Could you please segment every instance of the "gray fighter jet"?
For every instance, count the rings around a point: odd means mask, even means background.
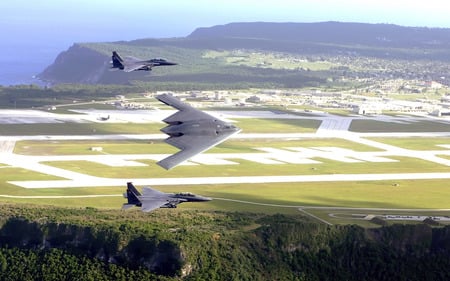
[[[193,194],[188,192],[178,193],[166,193],[153,189],[149,187],[143,187],[142,194],[139,192],[131,182],[127,182],[127,188],[126,193],[123,193],[124,197],[128,199],[128,202],[123,205],[122,209],[128,209],[135,206],[140,207],[143,212],[149,212],[158,208],[176,208],[178,204],[185,202],[201,202],[213,200],[210,198],[201,196]]]
[[[177,65],[177,63],[170,62],[166,60],[161,58],[157,58],[148,60],[143,60],[130,56],[123,59],[116,51],[112,51],[112,69],[120,69],[126,71],[124,72],[139,71],[137,70],[151,71],[153,66],[164,66]]]
[[[187,160],[196,155],[213,147],[229,138],[233,135],[241,131],[241,129],[231,124],[218,119],[210,115],[192,107],[182,102],[176,98],[168,94],[165,94],[155,97],[160,101],[179,110],[179,111],[163,120],[168,126],[164,127],[161,131],[169,135],[165,142],[180,149],[180,151],[156,163],[168,170]]]

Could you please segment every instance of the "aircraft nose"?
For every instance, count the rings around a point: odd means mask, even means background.
[[[167,65],[178,65],[178,63],[172,62],[166,62]]]

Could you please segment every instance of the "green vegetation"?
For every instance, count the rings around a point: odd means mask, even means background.
[[[164,125],[161,123],[146,123],[142,124],[138,123],[52,123],[48,124],[0,124],[0,126],[3,135],[85,135],[108,134],[146,134],[159,133],[159,129]]]
[[[111,43],[77,44],[71,47],[67,53],[66,60],[71,62],[71,73],[76,71],[77,75],[70,75],[64,65],[53,65],[44,72],[42,77],[51,81],[78,83],[84,79],[100,84],[131,84],[132,88],[142,89],[146,91],[171,90],[206,90],[263,88],[317,86],[321,83],[326,83],[325,75],[318,73],[310,73],[304,70],[276,69],[268,69],[237,65],[231,65],[216,59],[202,56],[208,50],[204,47],[199,49],[190,47],[176,46],[173,41],[167,41],[161,45],[154,40],[141,40],[130,44]],[[117,50],[124,56],[132,55],[137,57],[146,58],[151,54],[155,56],[166,57],[172,61],[176,61],[179,65],[171,67],[162,67],[150,73],[118,73],[106,71],[98,72],[93,79],[93,66],[103,64],[110,56],[112,50]],[[89,64],[79,62],[78,56],[87,56],[91,59]]]
[[[75,209],[39,206],[9,205],[0,206],[1,221],[0,232],[0,280],[127,280],[163,280],[273,280],[274,275],[280,280],[324,280],[328,279],[351,280],[390,280],[395,279],[422,280],[426,277],[435,280],[448,280],[450,276],[448,271],[450,250],[448,245],[449,227],[433,228],[426,225],[395,225],[367,230],[356,226],[327,226],[314,223],[304,216],[266,215],[234,212],[182,211],[173,210],[149,213],[99,210],[93,208]]]
[[[13,167],[5,165],[1,167],[0,179],[3,179],[0,182],[22,180],[26,179],[27,180],[56,180],[61,179],[58,177],[31,171],[25,169]]]
[[[362,162],[350,163],[325,159],[310,159],[320,161],[316,164],[293,164],[281,163],[274,168],[274,164],[262,164],[248,160],[228,158],[226,159],[239,164],[237,165],[210,165],[206,171],[203,165],[186,165],[177,167],[177,169],[164,172],[164,178],[170,178],[174,177],[179,178],[196,176],[213,177],[262,176],[313,175],[348,174],[350,170],[352,174],[379,173],[403,173],[426,172],[448,172],[448,166],[438,164],[416,158],[402,157],[389,157],[398,161],[392,162]],[[150,166],[136,166],[124,168],[125,167],[114,167],[84,160],[76,161],[56,161],[42,163],[47,165],[94,176],[101,175],[108,178],[157,178],[161,177],[161,170],[156,164],[156,160],[135,160]]]
[[[353,182],[324,182],[249,184],[228,184],[188,186],[161,186],[157,188],[167,192],[190,191],[207,196],[286,206],[330,206],[372,208],[447,208],[450,194],[445,180],[433,180]],[[325,159],[314,159],[321,163],[301,164],[289,164],[267,165],[240,159],[230,159],[239,165],[210,165],[206,170],[204,165],[182,165],[173,170],[164,171],[151,160],[137,160],[150,166],[122,167],[113,167],[87,161],[52,161],[44,164],[96,176],[116,178],[157,178],[210,176],[215,177],[243,176],[318,175],[353,173],[406,173],[429,172],[448,172],[448,167],[416,158],[402,157],[389,157],[398,162],[364,162],[348,163]],[[1,202],[25,202],[37,204],[51,204],[61,206],[119,208],[124,201],[121,197],[125,186],[88,188],[84,187],[60,189],[21,189],[7,182],[9,181],[34,180],[51,180],[55,178],[19,169],[3,166],[0,178],[3,194],[21,196],[63,196],[86,195],[118,195],[114,197],[85,198],[81,200],[76,198],[0,198]],[[108,154],[147,154],[172,153],[177,150],[159,140],[151,142],[135,140],[122,141],[21,141],[16,144],[16,153],[31,155],[78,155],[103,153]],[[268,139],[258,139],[250,140],[231,139],[206,153],[259,153],[255,148],[268,147],[282,149],[293,147],[335,147],[360,151],[375,151],[374,148],[354,143],[346,140],[330,138],[331,139],[295,139],[287,141]],[[278,212],[290,214],[297,212],[294,208],[286,208],[274,206],[251,205],[243,203],[215,200],[209,203],[180,205],[182,209],[237,210],[272,214]],[[103,147],[103,152],[93,152],[88,149],[95,146]],[[420,139],[425,143],[429,143],[429,139]]]
[[[237,65],[253,67],[277,69],[302,69],[312,71],[329,70],[333,67],[338,66],[326,61],[309,61],[302,56],[287,55],[282,53],[264,52],[252,52],[248,50],[218,51],[209,50],[204,53],[203,58],[209,58],[218,60],[228,65]]]
[[[365,208],[424,209],[447,209],[450,192],[444,180],[437,180],[409,180],[387,181],[335,182],[308,182],[253,184],[180,185],[174,186],[153,186],[164,192],[179,192],[188,191],[206,196],[252,202],[256,204],[243,203],[221,200],[215,200],[205,203],[192,203],[179,205],[180,209],[199,209],[233,211],[245,211],[270,214],[277,213],[296,213],[296,208],[291,206],[320,206]],[[25,203],[62,206],[109,208],[118,209],[126,201],[122,197],[125,187],[125,182],[123,186],[113,187],[88,187],[66,188],[28,189],[19,188],[9,184],[2,184],[2,194],[18,196],[25,196],[25,198],[8,198],[0,197],[1,202],[21,202]],[[82,196],[85,195],[113,195],[114,197],[80,198],[33,198],[33,196]],[[281,206],[266,206],[258,204],[272,204]]]
[[[136,86],[118,85],[100,85],[63,84],[59,85],[56,85],[50,88],[43,88],[33,85],[23,85],[8,87],[0,87],[0,108],[34,108],[47,107],[51,105],[72,104],[76,101],[79,102],[92,102],[92,100],[109,100],[117,95],[122,95],[128,93],[145,92],[145,90]]]
[[[84,141],[21,141],[16,144],[14,153],[28,155],[90,155],[113,154],[129,154],[172,153],[177,152],[176,148],[168,145],[161,140],[150,141],[142,140],[93,141],[82,140]],[[93,151],[91,147],[101,147],[103,151]]]
[[[282,133],[280,132],[288,133],[298,133],[315,132],[318,127],[320,126],[321,122],[320,120],[298,119],[271,119],[245,118],[241,118],[236,121],[236,125],[241,128],[243,133]]]
[[[81,110],[85,109],[92,110],[92,109],[99,110],[110,110],[116,111],[114,110],[121,111],[115,107],[112,102],[104,101],[106,102],[92,102],[80,103],[65,105],[66,104],[61,104],[55,105],[55,107],[51,109],[50,113],[61,114],[84,114],[82,113],[77,113],[76,110]]]
[[[415,122],[410,122],[403,120],[400,117],[398,123],[390,122],[385,122],[373,120],[353,120],[350,126],[349,131],[358,132],[450,132],[450,125],[446,123],[430,121],[427,120]]]
[[[372,138],[368,138],[378,142],[385,143],[391,145],[396,146],[407,149],[416,150],[445,150],[445,148],[439,145],[450,145],[450,138],[446,137],[400,137],[396,138],[378,137],[374,137]]]
[[[162,122],[148,123],[90,123],[62,123],[40,124],[0,124],[2,135],[84,135],[107,134],[156,134],[161,133],[160,129],[166,125]],[[319,127],[321,122],[317,120],[289,119],[271,119],[244,118],[236,120],[236,125],[240,127],[245,133],[268,133],[291,132],[301,133],[304,132],[313,132]]]
[[[0,164],[0,280],[275,280],[449,280],[450,228],[435,222],[394,224],[381,218],[358,220],[364,214],[434,215],[449,216],[448,205],[450,193],[446,179],[275,183],[155,186],[165,192],[189,191],[214,198],[211,202],[182,204],[176,209],[161,209],[147,214],[136,209],[121,211],[125,181],[122,186],[30,189],[19,188],[9,181],[34,180],[59,180],[52,176]],[[301,42],[271,40],[264,38],[215,38],[195,40],[195,38],[158,40],[149,39],[126,42],[76,44],[63,54],[66,65],[53,65],[43,77],[55,82],[91,81],[97,85],[60,84],[47,89],[31,85],[0,88],[0,108],[32,108],[58,105],[56,112],[65,113],[74,108],[111,108],[107,101],[116,95],[124,95],[154,104],[154,99],[144,100],[139,92],[244,89],[290,89],[331,91],[349,91],[371,97],[377,96],[377,89],[388,84],[386,77],[391,79],[439,77],[448,72],[448,51],[440,46],[411,48],[404,42],[398,46],[345,43]],[[416,158],[391,157],[398,162],[371,163],[365,162],[348,163],[319,158],[312,159],[321,163],[265,165],[242,159],[229,159],[239,165],[187,165],[165,172],[151,160],[138,160],[147,167],[113,167],[89,161],[54,161],[41,163],[95,176],[130,179],[171,177],[285,175],[326,175],[330,174],[448,172],[448,167]],[[177,150],[159,140],[123,140],[113,141],[22,141],[15,146],[15,153],[29,155],[168,154]],[[0,125],[1,135],[50,135],[143,134],[159,133],[162,123],[137,124],[104,122],[98,123]],[[294,148],[336,147],[356,151],[377,151],[371,147],[340,139],[296,139],[286,140],[260,139],[242,140],[236,137],[211,150],[207,153],[259,153],[257,149],[267,147],[288,150]],[[111,50],[117,50],[123,55],[162,57],[178,62],[179,66],[159,68],[151,73],[99,72],[98,67],[108,61]],[[239,119],[235,122],[246,133],[313,133],[320,125],[320,120],[264,119]],[[410,124],[400,117],[397,124],[368,120],[355,120],[349,129],[358,132],[450,132],[448,124],[424,120]],[[449,138],[375,138],[379,141],[409,149],[441,149],[437,145],[450,144]],[[400,86],[396,89],[403,95],[390,94],[384,97],[412,100],[418,98],[438,99],[446,90],[431,92],[415,84],[414,89]],[[346,116],[348,110],[326,109],[331,113]],[[279,106],[254,109],[287,112]],[[314,216],[339,226],[320,225]],[[101,152],[90,151],[90,147],[103,147]],[[311,104],[291,107],[311,109]],[[118,82],[124,85],[101,85]]]
[[[177,149],[167,144],[161,140],[119,140],[91,141],[87,140],[79,141],[74,140],[68,141],[20,141],[16,143],[14,152],[18,154],[29,155],[77,155],[120,154],[149,154],[172,153],[177,151]],[[331,138],[311,139],[301,139],[283,140],[266,138],[268,139],[230,139],[216,147],[210,149],[205,153],[251,153],[262,152],[257,149],[266,147],[284,149],[291,147],[302,147],[306,148],[315,147],[334,147],[359,151],[377,151],[378,149],[352,142],[347,140]],[[92,147],[103,147],[101,152],[91,150]]]

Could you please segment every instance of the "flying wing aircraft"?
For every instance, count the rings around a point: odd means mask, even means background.
[[[148,60],[143,60],[130,56],[123,59],[116,51],[112,51],[112,69],[120,69],[126,71],[124,72],[139,71],[137,70],[151,71],[153,66],[162,66],[177,65],[177,63],[170,62],[166,60],[161,58],[157,58]]]
[[[193,194],[188,192],[178,193],[166,193],[153,189],[149,187],[143,187],[142,195],[131,182],[127,182],[127,188],[126,193],[123,194],[125,198],[129,201],[123,205],[122,209],[128,209],[135,206],[140,207],[143,212],[149,212],[158,208],[176,208],[178,204],[185,202],[201,202],[213,200],[210,198],[201,196]]]
[[[189,159],[194,156],[215,146],[229,138],[233,135],[241,131],[241,129],[231,124],[218,119],[210,115],[192,107],[182,102],[178,99],[168,94],[165,94],[155,97],[160,101],[179,110],[179,111],[163,120],[168,126],[164,127],[161,131],[169,135],[165,142],[180,149],[180,151],[156,163],[168,170]]]

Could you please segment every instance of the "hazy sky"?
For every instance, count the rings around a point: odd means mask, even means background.
[[[3,38],[15,38],[15,40],[48,40],[49,36],[56,42],[64,43],[69,42],[128,40],[147,37],[175,37],[186,36],[197,27],[203,27],[232,22],[259,21],[290,22],[343,21],[353,22],[388,23],[411,26],[450,27],[450,2],[445,0],[281,0],[131,0],[15,0],[0,2],[0,33]]]

